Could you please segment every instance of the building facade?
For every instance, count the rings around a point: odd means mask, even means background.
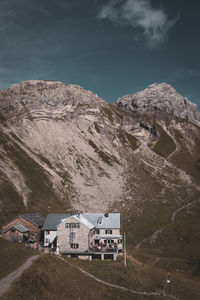
[[[2,226],[2,237],[9,240],[16,241],[26,241],[30,239],[34,241],[40,241],[41,239],[41,229],[44,223],[45,218],[39,214],[37,213],[30,213],[28,214],[21,214],[10,220]]]
[[[101,213],[91,214],[87,213],[85,214],[76,214],[68,216],[61,220],[60,224],[57,225],[57,252],[68,255],[68,256],[89,259],[116,259],[117,255],[121,253],[123,249],[122,239],[122,235],[120,233],[120,213]]]

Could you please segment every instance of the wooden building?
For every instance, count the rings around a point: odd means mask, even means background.
[[[2,237],[9,240],[18,241],[26,241],[30,239],[34,241],[40,241],[41,239],[41,230],[45,220],[45,218],[38,213],[26,213],[28,214],[23,214],[19,215],[5,223],[2,227]]]

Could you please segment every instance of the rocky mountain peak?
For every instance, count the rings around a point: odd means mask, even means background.
[[[89,114],[99,111],[99,109],[105,102],[93,92],[85,90],[80,86],[72,84],[67,84],[57,81],[31,80],[29,81],[24,81],[19,84],[14,84],[9,88],[0,91],[0,101],[1,119],[14,123],[27,119],[40,119],[51,118],[60,119],[73,113],[76,114],[81,114],[89,112]]]
[[[117,102],[118,106],[124,107],[124,108],[135,112],[138,111],[164,111],[173,115],[181,118],[186,119],[200,126],[200,113],[198,112],[197,105],[192,103],[186,98],[177,93],[175,89],[171,85],[164,83],[160,84],[156,83],[149,86],[143,91],[133,94],[126,95],[118,99]]]

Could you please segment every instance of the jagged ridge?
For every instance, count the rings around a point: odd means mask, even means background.
[[[153,84],[149,86],[143,91],[137,93],[124,96],[116,101],[118,105],[134,112],[139,111],[164,111],[169,113],[175,116],[188,120],[200,126],[200,113],[198,112],[197,105],[192,103],[186,98],[178,94],[173,87],[165,83],[159,84]]]

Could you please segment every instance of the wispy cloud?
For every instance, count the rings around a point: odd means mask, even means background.
[[[180,68],[182,69],[178,69],[173,72],[170,76],[171,78],[176,79],[182,79],[191,77],[194,78],[200,78],[200,71],[195,69]]]
[[[163,8],[157,8],[153,7],[150,0],[110,0],[103,6],[102,6],[98,16],[99,19],[106,19],[111,21],[114,23],[118,23],[125,26],[130,26],[136,29],[140,29],[140,35],[144,37],[147,43],[148,47],[153,48],[158,46],[163,43],[166,39],[168,31],[176,24],[179,19],[179,16],[171,20],[166,12]]]

